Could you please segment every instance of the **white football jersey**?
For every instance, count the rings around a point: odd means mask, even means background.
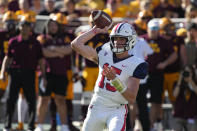
[[[133,55],[142,59],[146,59],[148,55],[149,55],[154,53],[152,49],[147,42],[147,41],[142,38],[139,38],[138,36],[137,41],[134,47],[135,48],[130,49],[129,52],[130,56],[132,53]],[[146,83],[148,76],[145,77],[147,78],[140,80],[140,84],[142,84]]]
[[[147,65],[144,60],[134,56],[131,56],[127,58],[119,60],[116,58],[114,54],[111,50],[110,44],[109,42],[98,48],[97,50],[99,62],[99,73],[94,90],[94,94],[92,99],[91,102],[92,105],[96,105],[110,107],[114,107],[119,106],[122,104],[127,104],[128,102],[122,95],[120,92],[116,91],[116,89],[110,84],[110,80],[109,80],[103,75],[102,74],[103,70],[103,66],[106,66],[114,68],[116,70],[116,74],[122,82],[126,85],[127,85],[128,79],[130,76],[142,79],[146,76],[147,72],[147,69],[143,69],[143,68],[148,66]]]
[[[131,49],[129,50],[129,54],[133,54],[133,55],[142,59],[146,59],[147,56],[154,53],[152,49],[146,41],[147,40],[142,39],[144,38],[139,38],[138,36],[135,46]]]

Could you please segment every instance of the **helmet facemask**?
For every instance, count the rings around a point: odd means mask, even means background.
[[[135,29],[132,27],[133,26],[127,23],[120,23],[113,27],[111,34],[110,32],[110,44],[112,52],[117,53],[115,54],[120,54],[129,50],[133,48],[136,42],[136,39],[137,35]],[[119,47],[117,47],[116,43],[114,41],[116,37],[125,38],[126,40],[125,44],[123,46]]]
[[[110,43],[112,51],[113,52],[117,54],[120,54],[133,48],[135,43],[135,39],[137,39],[133,36],[127,36],[129,37],[121,36],[110,36]],[[115,37],[125,38],[126,40],[126,41],[123,47],[120,48],[119,46],[118,48],[114,42]]]

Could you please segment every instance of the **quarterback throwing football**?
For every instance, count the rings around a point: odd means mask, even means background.
[[[106,43],[95,50],[88,46],[84,45],[86,42],[97,34],[102,33],[107,33],[107,27],[103,29],[98,28],[95,26],[90,30],[77,37],[71,44],[72,48],[86,58],[95,62],[98,63],[99,69],[99,73],[98,78],[95,85],[93,97],[89,106],[88,112],[82,128],[83,131],[102,131],[106,125],[109,131],[126,131],[126,124],[127,108],[126,104],[133,104],[135,100],[138,91],[140,79],[144,79],[147,73],[147,63],[143,60],[132,55],[128,55],[128,51],[135,45],[137,36],[135,30],[130,24],[126,23],[120,23],[115,25],[110,34],[110,42]]]

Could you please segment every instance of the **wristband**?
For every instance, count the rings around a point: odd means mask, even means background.
[[[116,89],[117,90],[121,93],[125,92],[127,88],[121,81],[117,76],[115,79],[111,80],[111,83]]]

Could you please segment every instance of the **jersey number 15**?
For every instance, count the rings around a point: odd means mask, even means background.
[[[106,84],[106,90],[113,92],[117,91],[116,90],[115,87],[111,86],[110,83],[106,82],[107,83],[104,83],[105,77],[102,71],[102,76],[100,82],[99,81],[99,86],[100,88],[104,88],[105,85],[103,84]],[[115,70],[117,75],[120,75],[122,71],[122,70],[119,69],[113,66],[111,67]],[[103,67],[106,66],[108,67],[110,65],[107,63],[103,65]],[[111,81],[108,79],[107,79],[107,80]]]

